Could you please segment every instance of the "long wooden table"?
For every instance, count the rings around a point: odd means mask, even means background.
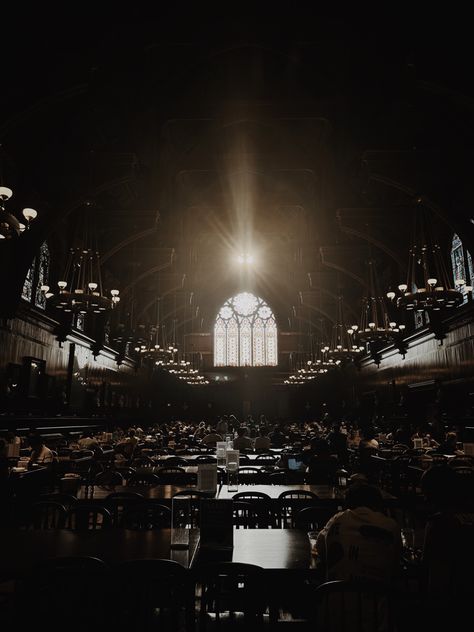
[[[328,485],[296,484],[290,485],[238,485],[237,491],[229,492],[227,484],[225,484],[217,488],[215,497],[221,499],[230,499],[240,492],[254,492],[265,493],[273,500],[278,500],[281,493],[288,491],[309,491],[315,494],[322,501],[343,504],[342,494],[336,487]],[[86,493],[86,488],[82,487],[77,498],[82,501],[104,501],[110,493],[117,492],[140,493],[146,500],[161,501],[170,501],[177,492],[188,490],[195,491],[197,487],[190,485],[157,485],[152,487],[148,486],[117,486],[113,488],[108,488],[96,486],[87,488],[89,493]],[[383,499],[388,503],[396,501],[396,497],[381,489]]]
[[[227,552],[220,552],[215,556],[209,556],[209,552],[199,551],[199,530],[190,530],[190,545],[188,550],[170,550],[171,530],[167,529],[148,531],[134,531],[123,529],[112,529],[76,532],[63,529],[59,530],[0,530],[0,557],[3,577],[15,578],[30,574],[38,563],[51,558],[70,556],[94,556],[113,566],[127,561],[139,559],[173,559],[187,568],[193,568],[204,562],[218,560],[255,564],[269,571],[305,571],[314,570],[315,566],[306,532],[298,530],[270,529],[234,529],[234,547]]]

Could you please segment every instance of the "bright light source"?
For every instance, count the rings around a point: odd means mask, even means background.
[[[237,255],[236,259],[239,265],[253,265],[255,262],[255,256],[250,253],[244,252]]]

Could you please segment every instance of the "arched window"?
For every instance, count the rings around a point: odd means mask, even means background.
[[[245,292],[228,299],[221,308],[216,319],[214,329],[214,366],[276,366],[278,362],[277,333],[277,327],[275,318],[271,309],[265,301],[251,293]]]
[[[46,305],[46,298],[44,294],[41,290],[41,287],[48,284],[50,261],[50,252],[46,241],[43,243],[38,254],[34,259],[25,279],[22,291],[22,298],[40,308],[45,309]]]
[[[464,295],[464,301],[467,302],[467,293],[466,286],[472,286],[474,282],[474,277],[473,262],[471,254],[466,250],[464,248],[461,240],[457,234],[454,234],[451,249],[451,259],[454,282],[462,280],[465,282],[460,288]]]

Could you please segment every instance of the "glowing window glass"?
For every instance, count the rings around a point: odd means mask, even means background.
[[[243,292],[227,300],[219,311],[214,328],[214,366],[276,366],[278,362],[277,326],[273,312],[264,300],[248,292]]]

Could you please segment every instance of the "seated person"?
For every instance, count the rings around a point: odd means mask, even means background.
[[[269,450],[271,446],[271,441],[267,431],[266,427],[260,427],[258,435],[255,440],[254,446],[256,450]]]
[[[327,439],[330,449],[332,453],[337,455],[340,462],[345,463],[348,457],[347,446],[347,432],[345,433],[342,432],[341,424],[336,423],[328,434]]]
[[[253,443],[251,439],[247,436],[247,427],[242,426],[237,429],[237,438],[234,439],[233,444],[233,448],[236,450],[249,449],[253,449]]]
[[[304,455],[304,459],[308,466],[306,477],[307,482],[311,484],[329,484],[333,483],[338,466],[338,461],[336,456],[332,455],[327,440],[315,437],[311,441],[310,451]]]
[[[281,431],[280,426],[276,425],[273,430],[274,431],[268,435],[271,441],[271,446],[275,448],[281,448],[285,445],[286,439],[285,435]]]
[[[219,441],[223,441],[223,439],[221,435],[216,432],[212,429],[211,429],[209,433],[205,435],[203,439],[202,438],[202,443],[206,445],[208,447],[215,447],[217,442]]]
[[[345,498],[346,509],[331,518],[318,536],[316,545],[318,554],[325,568],[326,580],[363,580],[389,582],[398,571],[401,555],[401,535],[399,526],[394,520],[384,515],[382,496],[378,488],[365,484],[355,484],[347,490]]]
[[[29,442],[31,447],[31,451],[30,458],[28,464],[28,468],[38,465],[48,465],[52,464],[54,460],[54,456],[51,450],[45,445],[43,440],[40,435],[30,435]]]
[[[446,455],[462,455],[463,453],[457,449],[457,436],[455,432],[447,432],[444,440],[439,446],[436,450],[436,452]]]
[[[98,447],[98,443],[96,439],[92,435],[91,431],[85,431],[80,439],[79,438],[78,444],[81,449],[93,450]]]

